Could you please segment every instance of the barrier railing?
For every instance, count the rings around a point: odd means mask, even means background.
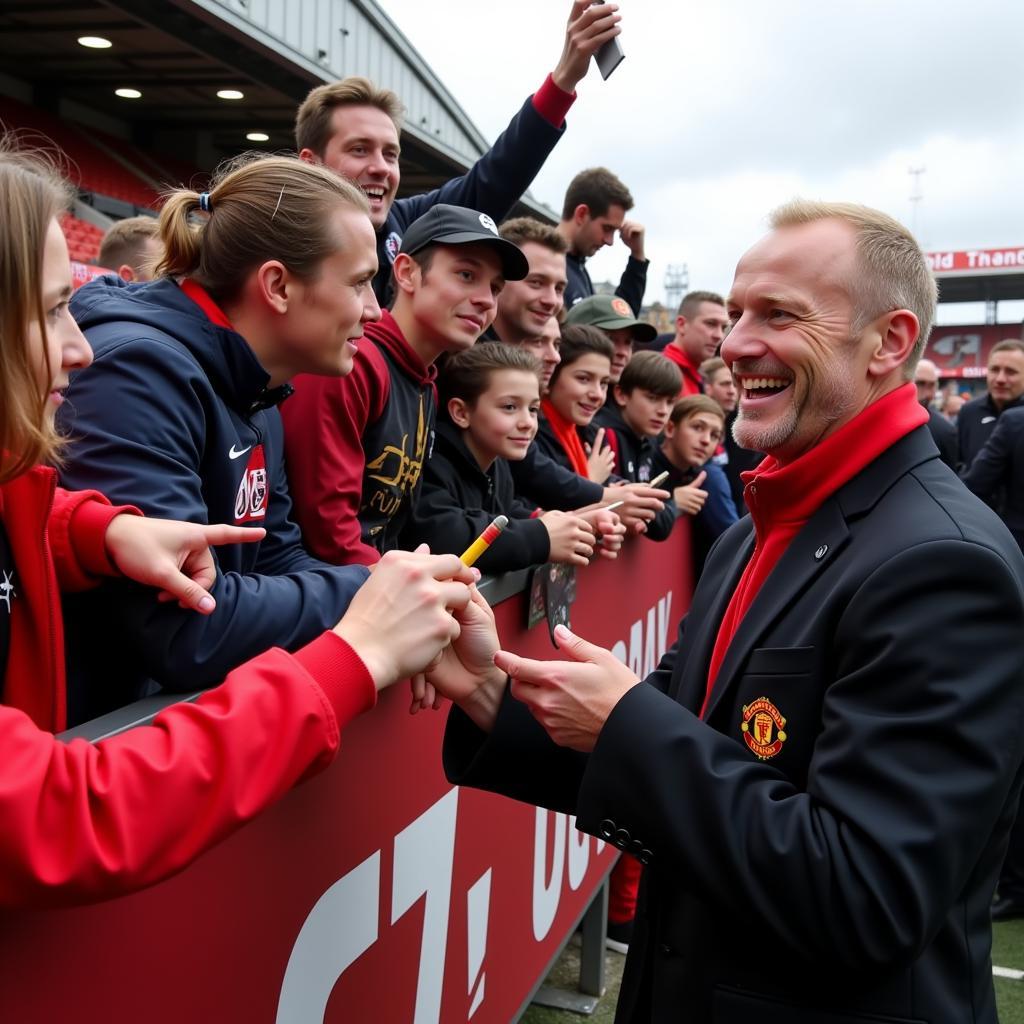
[[[401,685],[383,694],[378,707],[346,728],[338,761],[173,879],[130,897],[72,910],[6,913],[0,935],[3,1019],[27,1024],[72,1018],[174,1024],[184,1021],[379,1024],[504,1024],[517,1019],[614,863],[616,849],[574,829],[573,818],[447,783],[439,757],[446,713],[408,715],[409,689]],[[650,669],[671,642],[692,590],[688,529],[680,526],[666,542],[632,541],[616,562],[599,561],[580,572],[570,621],[580,634],[613,650],[640,674]],[[535,658],[553,654],[545,623],[528,630],[524,573],[484,582],[505,646]],[[161,702],[153,698],[73,731],[95,739],[152,717]]]

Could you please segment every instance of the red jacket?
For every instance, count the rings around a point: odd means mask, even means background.
[[[11,637],[0,721],[0,905],[47,905],[80,902],[123,894],[166,878],[281,796],[302,777],[328,765],[338,749],[341,726],[375,702],[375,684],[353,649],[329,631],[292,656],[275,648],[230,673],[225,683],[191,703],[175,704],[152,722],[94,745],[81,739],[65,744],[36,724],[47,716],[57,729],[63,722],[64,659],[58,588],[84,588],[114,570],[105,553],[104,536],[111,518],[120,513],[95,492],[72,493],[56,489],[53,470],[37,468],[0,487],[0,512],[18,571],[19,599],[12,610]]]

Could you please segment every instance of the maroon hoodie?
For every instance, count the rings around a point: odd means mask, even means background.
[[[296,393],[282,405],[288,475],[296,514],[307,548],[323,560],[338,564],[374,564],[383,552],[398,546],[398,536],[415,506],[419,492],[423,466],[432,448],[436,414],[435,367],[427,367],[409,346],[393,317],[386,310],[379,322],[367,324],[350,374],[339,378],[301,375],[292,382]]]

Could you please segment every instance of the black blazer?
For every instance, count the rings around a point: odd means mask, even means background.
[[[678,640],[652,675],[618,702],[589,757],[554,747],[523,707],[506,695],[494,732],[486,738],[457,710],[450,719],[444,748],[449,778],[576,813],[578,827],[635,853],[648,864],[616,1020],[620,1022],[842,1024],[863,1021],[995,1024],[989,905],[1020,795],[1024,732],[1024,558],[997,518],[941,463],[925,426],[901,440],[824,503],[789,546],[741,622],[718,676],[705,723],[699,720],[713,644],[731,593],[753,549],[752,520],[741,519],[713,548]]]
[[[1000,509],[1003,519],[1020,546],[1024,549],[1024,408],[1009,408],[1000,416],[988,440],[975,458],[964,478],[965,485],[981,498],[993,502],[998,494],[1002,498]]]

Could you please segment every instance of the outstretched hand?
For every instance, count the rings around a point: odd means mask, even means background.
[[[210,615],[217,605],[209,591],[217,577],[216,565],[210,547],[217,545],[258,542],[266,535],[263,528],[245,528],[219,524],[209,525],[144,517],[132,514],[120,514],[111,519],[104,538],[107,552],[112,562],[124,576],[159,590],[158,600],[177,601],[181,607]]]
[[[357,593],[334,631],[354,649],[366,666],[379,690],[392,683],[422,672],[459,633],[460,627],[456,616],[471,600],[470,586],[480,575],[475,569],[466,568],[456,555],[431,555],[425,544],[413,552],[389,550],[374,567],[370,576]]]
[[[615,706],[625,693],[639,682],[638,677],[609,652],[578,637],[561,624],[554,631],[556,645],[571,661],[539,661],[522,658],[509,652],[499,651],[494,659],[496,665],[510,676],[512,696],[526,704],[533,715],[557,744],[584,752],[592,751],[601,730]]]
[[[505,673],[496,667],[493,659],[500,646],[493,611],[475,587],[471,587],[472,597],[467,605],[453,614],[460,626],[459,636],[442,651],[425,672],[425,683],[440,695],[454,701],[483,731],[490,731],[499,708],[506,683]],[[417,710],[417,691],[414,686],[412,710]],[[428,690],[422,699],[430,695]]]
[[[591,59],[600,47],[621,32],[618,5],[614,3],[595,4],[592,0],[574,0],[568,21],[562,55],[552,74],[554,84],[567,93],[573,93],[577,85],[587,73]]]
[[[666,501],[670,500],[671,496],[669,492],[659,488],[653,488],[644,483],[628,483],[613,485],[605,488],[603,501],[610,502],[621,501],[622,505],[615,511],[631,533],[641,533],[646,531],[647,526],[662,510]]]

